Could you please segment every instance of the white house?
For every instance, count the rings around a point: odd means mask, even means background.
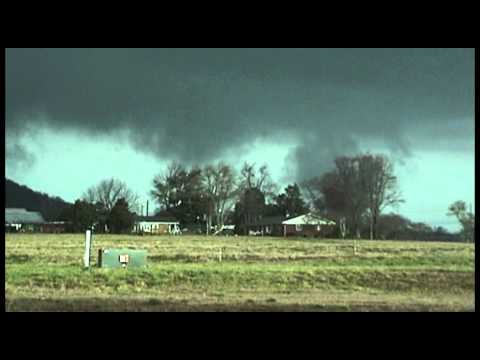
[[[149,234],[172,234],[176,235],[181,233],[179,221],[174,218],[169,217],[151,216],[138,216],[135,221],[134,227],[132,232],[136,233]]]
[[[327,219],[322,218],[316,215],[309,213],[292,218],[282,221],[283,230],[284,236],[290,235],[313,236],[319,236],[323,234],[324,230],[333,229],[331,228],[337,224],[335,222]]]

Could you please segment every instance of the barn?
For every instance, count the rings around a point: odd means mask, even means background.
[[[333,231],[336,224],[332,221],[327,219],[322,218],[316,215],[310,213],[294,217],[289,219],[282,222],[283,230],[283,236],[288,236],[321,237],[327,236]]]
[[[5,232],[30,232],[41,231],[41,227],[45,222],[40,212],[30,211],[23,208],[5,208]]]
[[[179,221],[172,217],[154,216],[136,216],[135,223],[132,232],[136,233],[145,234],[180,234],[180,226]]]

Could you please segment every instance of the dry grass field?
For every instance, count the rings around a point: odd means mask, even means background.
[[[474,311],[474,244],[429,242],[359,241],[359,251],[354,255],[352,240],[299,239],[264,237],[149,236],[107,235],[94,235],[92,263],[96,264],[98,248],[125,247],[148,249],[148,267],[140,269],[104,269],[94,266],[83,270],[82,261],[84,238],[83,234],[6,234],[5,278],[6,311]]]

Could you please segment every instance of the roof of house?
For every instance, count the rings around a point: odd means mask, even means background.
[[[250,223],[246,224],[246,226],[259,226],[272,225],[276,224],[281,225],[283,220],[285,220],[285,217],[279,216],[266,216]]]
[[[332,220],[325,219],[313,214],[305,214],[283,221],[282,224],[287,225],[335,225],[335,222],[331,221]]]
[[[155,222],[174,223],[179,223],[179,222],[176,218],[172,217],[158,216],[137,216],[135,220],[138,222]]]
[[[41,224],[45,222],[40,212],[28,211],[26,209],[16,208],[5,208],[5,223],[14,224]]]
[[[281,216],[265,216],[267,217],[262,217],[259,221],[259,225],[263,225],[282,224],[282,221],[285,220],[285,217]]]

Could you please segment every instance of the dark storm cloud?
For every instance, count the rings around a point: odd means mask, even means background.
[[[17,165],[14,169],[25,168],[29,168],[34,164],[35,160],[35,155],[27,151],[24,147],[17,143],[8,143],[5,148],[6,152],[6,158],[15,159]]]
[[[6,57],[6,134],[14,140],[26,125],[35,126],[38,112],[45,114],[51,128],[79,131],[98,137],[123,129],[129,129],[131,141],[139,150],[151,152],[162,158],[175,158],[192,163],[217,158],[223,151],[236,148],[260,136],[281,142],[287,133],[301,144],[289,157],[297,163],[299,179],[310,176],[330,165],[332,156],[358,151],[355,138],[382,139],[391,147],[405,154],[419,141],[424,147],[457,146],[472,138],[474,102],[474,51],[466,49],[8,49]],[[435,138],[428,130],[435,129]]]

